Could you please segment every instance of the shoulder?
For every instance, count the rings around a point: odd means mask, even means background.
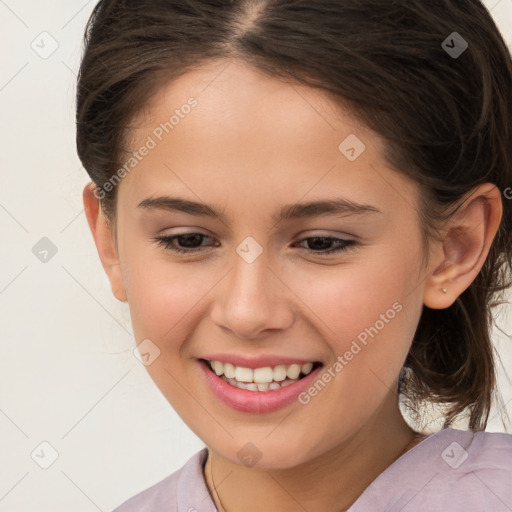
[[[450,510],[450,512],[470,512],[477,511],[510,512],[512,508],[512,435],[503,433],[475,432],[447,428],[430,436],[401,457],[378,477],[364,492],[351,511],[365,510],[368,505],[375,505],[380,510],[390,511],[399,510],[403,512],[429,512],[433,510]]]
[[[452,504],[458,510],[491,510],[496,512],[512,510],[512,435],[504,433],[470,432],[449,429],[447,435],[439,436],[440,442],[436,448],[444,464],[433,465],[432,468],[437,470],[434,481],[440,493],[444,495],[444,503]]]
[[[472,472],[489,469],[496,471],[505,471],[509,476],[512,469],[512,434],[504,433],[476,432],[467,437],[472,441],[468,444],[467,471]]]
[[[450,428],[441,431],[434,435],[430,446],[425,445],[431,460],[439,470],[448,477],[452,476],[458,480],[464,475],[482,475],[492,471],[495,477],[506,476],[510,478],[512,471],[512,434],[502,433],[479,432],[465,431]],[[444,464],[440,464],[441,460]]]
[[[159,482],[137,494],[117,507],[113,512],[159,512],[164,510],[167,512],[174,512],[181,511],[180,500],[183,502],[187,500],[192,489],[195,492],[203,489],[207,494],[207,490],[202,471],[202,466],[207,456],[207,448],[203,448],[189,459],[184,466]]]
[[[476,511],[491,510],[496,512],[512,510],[512,442],[512,434],[464,431],[449,428],[432,435],[429,443],[425,442],[424,449],[415,454],[411,453],[410,464],[404,468],[422,467],[423,476],[416,475],[414,491],[416,494],[411,502],[418,507],[421,502],[455,511]],[[418,457],[423,459],[418,466]]]
[[[177,482],[182,471],[182,468],[159,482],[137,494],[120,505],[114,512],[155,512],[159,510],[167,510],[170,512],[175,512],[177,509],[176,505],[177,493]]]

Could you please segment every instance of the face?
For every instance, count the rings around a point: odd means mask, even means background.
[[[137,345],[144,340],[149,373],[178,414],[210,448],[232,462],[240,464],[239,452],[252,443],[262,455],[257,467],[293,467],[338,446],[388,408],[422,310],[422,242],[417,210],[418,186],[387,166],[382,141],[319,91],[301,85],[285,83],[269,77],[238,61],[217,61],[185,75],[161,91],[136,120],[131,149],[144,155],[118,185],[117,244],[123,288],[127,296]],[[223,382],[201,361],[213,357],[249,368],[317,362],[323,365],[299,381],[279,390],[257,391],[237,389]],[[318,206],[290,209],[291,205],[329,201],[346,207],[336,210]],[[156,204],[148,199],[177,198],[181,203],[162,200]],[[186,201],[198,203],[194,208],[180,208]],[[172,128],[161,128],[173,113]],[[355,210],[347,205],[367,205]]]

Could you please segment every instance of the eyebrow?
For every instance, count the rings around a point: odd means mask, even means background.
[[[286,205],[281,208],[277,213],[272,216],[272,220],[276,223],[285,220],[318,216],[319,215],[362,215],[372,213],[384,213],[372,205],[359,203],[343,198],[337,198],[328,200],[306,202]],[[150,210],[156,210],[177,211],[197,216],[205,216],[218,219],[226,223],[225,210],[205,204],[176,197],[163,196],[146,198],[138,204],[138,208]]]

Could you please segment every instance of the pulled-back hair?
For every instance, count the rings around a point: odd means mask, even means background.
[[[425,243],[437,237],[439,226],[448,219],[474,187],[485,182],[494,183],[503,193],[503,218],[484,265],[470,286],[447,309],[424,308],[399,381],[399,391],[414,415],[420,417],[419,403],[426,401],[445,405],[444,426],[449,426],[464,413],[472,430],[485,430],[496,389],[495,353],[492,342],[493,308],[503,302],[504,292],[510,285],[512,258],[512,68],[510,53],[486,8],[477,0],[211,0],[102,0],[96,5],[86,27],[84,52],[77,85],[77,152],[90,177],[101,192],[101,207],[115,233],[117,187],[101,188],[125,162],[131,122],[161,86],[213,59],[241,59],[273,77],[319,88],[333,100],[349,108],[358,119],[384,139],[389,166],[418,182],[422,190],[418,212]],[[446,50],[454,46],[463,39],[469,47],[458,56]]]

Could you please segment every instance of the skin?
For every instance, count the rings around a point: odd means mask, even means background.
[[[149,338],[162,352],[146,369],[182,419],[210,448],[204,474],[218,510],[287,512],[309,510],[329,512],[347,509],[382,471],[420,441],[399,412],[396,383],[424,306],[448,308],[473,280],[483,264],[502,216],[500,192],[491,184],[479,185],[442,231],[443,240],[429,244],[429,264],[425,267],[418,213],[419,186],[391,168],[384,158],[384,142],[320,91],[270,78],[240,61],[214,61],[162,88],[133,123],[133,151],[140,147],[155,128],[193,95],[199,103],[119,184],[114,234],[99,208],[90,183],[83,193],[86,214],[100,257],[116,298],[129,304],[136,342]],[[260,414],[239,413],[218,400],[208,389],[195,359],[211,351],[245,354],[288,354],[331,366],[363,329],[373,325],[396,301],[403,307],[307,406],[295,402],[276,412]],[[342,197],[377,207],[382,213],[349,216],[327,215],[273,222],[270,217],[284,204]],[[224,209],[226,221],[179,212],[143,210],[136,205],[149,196],[173,195]],[[197,232],[212,238],[198,239],[204,250],[191,256],[176,254],[153,241],[152,237]],[[316,236],[356,240],[357,246],[325,257],[318,253],[337,244],[315,246],[304,239]],[[350,133],[365,143],[366,150],[352,163],[337,148]],[[262,247],[263,253],[250,265],[236,253],[236,247],[249,235]],[[253,467],[244,466],[236,453],[250,441],[262,454]]]

